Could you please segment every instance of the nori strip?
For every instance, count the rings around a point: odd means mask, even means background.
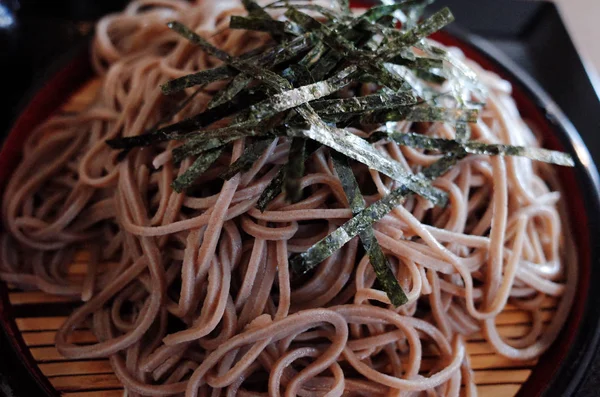
[[[231,60],[231,56],[226,52],[218,48],[213,45],[196,33],[191,29],[180,22],[176,21],[172,21],[166,24],[169,28],[181,36],[185,38],[193,44],[201,48],[208,54],[225,62]]]
[[[310,16],[294,8],[289,8],[285,14],[289,19],[297,23],[306,29],[313,32],[319,36],[324,43],[344,58],[353,63],[358,65],[367,72],[378,77],[380,83],[396,91],[405,91],[411,88],[406,82],[396,75],[390,73],[376,57],[356,47],[354,43],[345,38],[336,31],[329,28]]]
[[[413,59],[407,59],[406,54],[403,54],[395,57],[387,61],[394,64],[405,66],[411,69],[439,69],[443,68],[443,61],[439,59],[430,58],[424,57],[416,57]]]
[[[349,14],[351,13],[350,2],[349,0],[338,0],[339,5],[342,12]]]
[[[328,126],[314,111],[309,105],[305,105],[295,110],[311,123],[310,128],[298,131],[305,136],[319,142],[388,176],[406,186],[411,190],[426,198],[436,205],[445,205],[447,201],[447,194],[431,186],[429,182],[418,176],[408,173],[399,163],[384,156],[368,142],[346,130]]]
[[[169,94],[180,91],[195,85],[206,84],[235,76],[238,72],[237,70],[228,66],[220,66],[218,67],[201,71],[172,80],[169,81],[162,85],[161,88],[164,94]],[[239,59],[243,60],[256,58],[273,46],[265,45],[240,55]]]
[[[347,18],[348,16],[347,14],[337,13],[333,9],[329,9],[318,4],[303,4],[297,5],[292,6],[286,5],[277,5],[268,7],[272,9],[290,8],[294,8],[298,10],[303,10],[314,11],[319,13],[330,20],[338,20]]]
[[[327,49],[323,43],[319,41],[299,62],[298,64],[292,64],[282,72],[282,76],[288,80],[293,86],[299,86],[311,84],[317,82],[310,70],[310,68],[317,64],[321,60]],[[320,81],[325,77],[324,76],[318,80]]]
[[[267,32],[275,36],[287,34],[291,34],[295,36],[302,34],[301,30],[296,25],[286,21],[279,21],[271,18],[267,19],[263,17],[246,17],[233,15],[231,18],[230,23],[230,28],[233,29],[249,30]]]
[[[339,90],[351,82],[352,75],[357,71],[356,66],[350,66],[329,79],[316,83],[289,90],[273,96],[262,102],[251,106],[247,111],[247,120],[260,121],[273,116],[278,113],[294,108],[309,102],[329,95]]]
[[[173,158],[176,163],[189,156],[192,151],[204,146],[208,141],[215,142],[221,141],[224,144],[243,137],[257,137],[270,135],[268,123],[261,123],[259,124],[252,122],[241,123],[231,126],[221,128],[204,130],[195,134],[182,146],[173,149]]]
[[[220,175],[221,178],[225,180],[229,180],[238,173],[246,171],[251,168],[254,163],[258,160],[273,141],[273,139],[260,139],[248,146],[240,157],[232,164],[228,168],[225,172]]]
[[[231,100],[239,93],[249,85],[253,80],[252,76],[245,74],[239,74],[229,83],[227,87],[220,91],[213,97],[209,103],[208,108],[210,109]],[[298,40],[299,43],[305,42],[303,37],[302,40]],[[318,43],[317,46],[313,47],[312,51],[320,44],[322,43]],[[292,57],[293,55],[290,51],[289,56]],[[289,47],[283,47],[285,49]]]
[[[300,188],[300,179],[304,176],[306,156],[306,139],[297,137],[293,137],[288,156],[287,170],[285,176],[284,190],[287,198],[293,203],[298,202],[302,196],[302,192]]]
[[[449,79],[459,105],[465,105],[469,98],[463,98],[458,94],[462,89],[468,87],[471,91],[475,92],[480,99],[487,97],[487,89],[479,81],[476,73],[450,52],[431,44],[427,39],[423,39],[415,46],[426,52],[430,57],[440,59],[446,62],[448,66],[443,69]]]
[[[322,41],[330,47],[340,53],[341,55],[348,56],[355,52],[359,51],[352,42],[343,37],[337,32],[326,26],[311,16],[298,10],[297,8],[289,7],[285,13],[285,16],[292,21],[298,24],[308,31],[311,31],[319,35]]]
[[[193,92],[193,94],[189,96],[178,104],[176,107],[160,120],[149,130],[141,134],[144,136],[156,136],[159,130],[159,126],[169,121],[190,104],[193,99],[201,92],[204,87],[205,86],[201,86]],[[131,146],[130,148],[126,148],[120,153],[118,157],[118,161],[123,160],[132,148]],[[107,144],[113,148],[116,148],[112,145],[114,145],[117,140],[107,140]]]
[[[422,39],[434,33],[450,23],[454,21],[454,17],[448,8],[444,8],[410,30],[391,39],[384,45],[379,48],[377,52],[377,55],[386,57],[386,60],[391,59],[400,54],[402,50],[417,43]]]
[[[299,64],[309,69],[313,67],[322,57],[326,51],[326,46],[320,41],[300,60]]]
[[[210,55],[215,57],[244,73],[245,73],[264,83],[268,86],[279,90],[292,88],[289,82],[277,74],[267,69],[262,68],[249,61],[242,61],[231,56],[226,52],[214,46],[187,27],[179,22],[174,21],[167,24],[170,28],[193,43],[201,48]]]
[[[217,68],[209,69],[177,78],[169,81],[162,85],[161,88],[163,94],[167,95],[175,93],[196,85],[202,85],[229,78],[236,73],[235,69],[228,67],[219,67]]]
[[[388,136],[396,143],[417,148],[447,152],[458,152],[463,151],[468,154],[473,154],[494,156],[498,155],[503,156],[517,156],[526,157],[532,160],[544,162],[557,165],[572,167],[575,165],[571,156],[565,153],[539,148],[534,148],[501,144],[491,144],[473,141],[460,142],[456,140],[429,137],[421,134],[392,132]]]
[[[363,210],[327,236],[315,244],[305,252],[301,254],[292,256],[289,262],[291,269],[297,274],[305,274],[330,256],[353,238],[376,222],[380,220],[397,206],[402,204],[411,192],[406,186],[401,186]],[[426,168],[422,173],[425,176],[437,177],[443,174],[455,164],[458,158],[454,155],[448,156]]]
[[[408,120],[415,121],[431,122],[444,121],[457,121],[473,123],[478,121],[479,113],[479,109],[455,108],[448,108],[429,106],[417,106],[412,108],[408,116]]]
[[[290,258],[290,266],[295,273],[300,274],[304,274],[326,259],[361,232],[374,223],[380,220],[394,208],[402,203],[410,192],[405,186],[395,190],[380,200],[365,209],[303,253]]]
[[[288,173],[291,167],[294,167],[291,178],[301,179],[304,175],[305,163],[309,156],[313,154],[318,149],[319,145],[309,145],[310,142],[301,137],[294,137],[292,140],[292,145],[290,149],[290,154],[288,154],[288,162],[278,172],[275,177],[265,189],[261,195],[257,203],[257,208],[262,212],[264,212],[269,203],[277,196],[284,191],[284,186],[288,178]],[[300,155],[294,155],[293,160],[291,157],[292,152]],[[293,192],[294,183],[293,179],[291,188]]]
[[[290,41],[271,48],[270,50],[259,55],[255,55],[251,57],[241,56],[236,59],[242,61],[247,61],[260,67],[272,67],[280,63],[288,61],[296,56],[301,52],[311,47],[315,41],[315,37],[311,33],[298,37]],[[162,87],[164,93],[172,93],[195,85],[208,83],[229,78],[234,77],[240,72],[235,68],[226,65],[203,71],[202,71],[167,82]]]
[[[339,64],[342,59],[342,56],[336,52],[332,50],[327,50],[324,54],[313,67],[311,70],[311,74],[316,81],[319,81],[323,79]]]
[[[234,135],[229,138],[214,138],[206,140],[201,141],[197,141],[183,149],[177,148],[173,149],[173,162],[177,164],[187,157],[193,157],[214,149],[222,147],[235,140],[240,139],[239,136]]]
[[[259,4],[252,0],[241,0],[242,4],[247,11],[250,16],[254,17],[267,19],[271,19],[271,15],[262,8]]]
[[[423,170],[422,170],[421,174],[426,178],[430,180],[434,180],[441,176],[445,173],[451,168],[459,161],[466,157],[466,153],[462,152],[457,153],[447,153],[443,155],[443,157],[438,160]]]
[[[222,148],[218,148],[205,153],[203,156],[198,157],[190,167],[170,185],[176,192],[180,193],[184,191],[218,159],[222,152]]]
[[[257,207],[261,212],[265,211],[268,204],[276,197],[281,193],[283,189],[283,185],[286,179],[286,175],[288,167],[285,164],[278,172],[274,178],[267,186],[259,198],[257,203]]]
[[[435,73],[426,70],[420,69],[416,69],[415,72],[416,76],[422,80],[428,82],[439,85],[443,84],[447,80],[445,77]]]
[[[226,87],[215,94],[211,100],[208,105],[208,109],[212,109],[218,106],[230,101],[254,80],[252,77],[246,74],[240,73],[231,80]]]
[[[392,121],[401,121],[406,120],[418,122],[453,122],[457,121],[473,123],[477,121],[479,114],[479,109],[453,108],[447,108],[424,105],[411,107],[399,107],[391,110],[377,111],[373,112],[362,117],[361,122],[365,124],[380,124]]]
[[[250,60],[260,67],[271,67],[290,60],[296,57],[305,50],[309,50],[318,42],[316,36],[310,32],[274,47],[272,50],[258,58]]]
[[[406,303],[408,299],[392,270],[388,260],[384,253],[375,236],[372,226],[368,226],[363,230],[358,233],[364,248],[368,255],[372,266],[379,282],[393,305],[397,307]],[[353,214],[356,215],[366,208],[366,202],[361,194],[360,189],[352,170],[348,163],[347,158],[337,153],[332,154],[335,171],[339,178]]]
[[[316,110],[319,115],[330,114],[337,114],[360,113],[377,110],[412,105],[417,102],[416,98],[410,93],[395,93],[391,94],[385,93],[375,94],[359,97],[355,97],[340,99],[336,99],[316,101],[312,102],[311,106]]]
[[[264,95],[251,92],[248,92],[244,95],[240,95],[239,100],[241,104],[229,102],[176,123],[166,126],[154,131],[137,136],[108,140],[107,144],[115,149],[129,149],[135,147],[148,146],[157,143],[175,139],[185,138],[185,135],[198,130],[226,117],[239,112],[241,106],[245,107],[264,99]]]
[[[382,5],[374,6],[369,9],[355,20],[357,22],[361,20],[366,20],[370,22],[375,22],[383,17],[393,15],[396,11],[406,9],[425,2],[422,0],[405,0],[403,1],[399,1],[394,4],[386,4]]]
[[[282,76],[288,80],[292,85],[297,86],[301,86],[305,85],[314,84],[315,81],[310,71],[307,67],[300,64],[291,65],[282,72]]]

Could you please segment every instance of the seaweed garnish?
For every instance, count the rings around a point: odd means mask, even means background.
[[[318,145],[309,145],[308,140],[302,137],[293,137],[291,144],[287,162],[284,166],[280,168],[273,180],[267,186],[257,201],[257,207],[261,212],[265,211],[269,203],[284,191],[288,200],[293,203],[299,201],[302,193],[300,183],[300,179],[304,176],[306,160],[317,150]]]
[[[297,111],[311,123],[310,128],[297,131],[301,135],[316,141],[366,165],[392,178],[437,205],[445,205],[447,201],[447,195],[438,189],[431,186],[429,182],[418,176],[405,171],[399,163],[383,155],[368,142],[346,130],[329,126],[309,107],[309,111],[299,107]]]
[[[238,61],[247,61],[259,67],[266,68],[271,68],[281,63],[286,62],[295,57],[298,53],[308,49],[315,43],[315,36],[307,33],[290,41],[269,48],[262,53],[251,56],[242,56],[238,57]],[[226,65],[198,72],[169,81],[161,86],[163,93],[173,93],[195,85],[205,84],[234,77],[240,72],[236,69]]]
[[[258,139],[257,141],[247,147],[239,158],[229,166],[227,170],[220,175],[221,179],[228,180],[232,178],[232,177],[241,172],[246,171],[251,168],[254,163],[260,158],[268,147],[273,143],[273,139]]]
[[[107,140],[107,144],[115,149],[131,149],[135,147],[140,147],[153,145],[164,141],[185,139],[191,133],[202,129],[217,121],[235,114],[239,113],[242,108],[250,104],[257,103],[264,99],[264,94],[249,91],[238,96],[236,101],[230,101],[219,106],[205,111],[176,123],[172,124],[156,129],[151,130],[141,135],[129,137]]]
[[[190,167],[171,184],[172,187],[176,192],[181,193],[187,188],[213,164],[220,156],[223,150],[222,147],[203,153],[203,156],[198,157]]]
[[[257,202],[257,207],[261,212],[265,211],[269,203],[282,192],[283,188],[286,179],[286,175],[288,168],[286,164],[280,168],[275,176],[267,186],[259,198]]]
[[[207,84],[228,78],[235,73],[235,69],[224,67],[219,67],[180,77],[169,81],[161,86],[162,92],[167,95],[175,93],[194,86]]]
[[[223,145],[237,139],[248,137],[262,137],[272,135],[269,122],[268,121],[261,123],[256,123],[252,122],[242,123],[227,127],[205,130],[201,131],[188,139],[183,145],[173,149],[173,158],[175,163],[194,154],[202,153],[206,149],[197,152],[198,148],[204,148],[208,142],[219,142]]]
[[[302,193],[300,183],[300,179],[304,176],[306,156],[306,139],[298,137],[294,137],[292,140],[289,153],[289,158],[285,175],[284,190],[288,199],[293,203],[300,201]]]
[[[273,35],[277,35],[290,34],[296,36],[302,34],[302,31],[294,24],[284,21],[280,21],[269,18],[234,16],[232,16],[230,22],[230,29],[250,30],[267,32]]]
[[[289,90],[276,95],[258,104],[250,106],[247,112],[248,114],[245,120],[252,120],[259,121],[272,116],[278,113],[294,108],[312,101],[329,95],[338,91],[347,85],[352,81],[352,76],[356,71],[356,67],[351,66],[336,74],[336,75],[324,81]]]
[[[523,156],[535,160],[567,166],[573,166],[573,160],[566,154],[535,148],[471,141],[471,123],[476,123],[487,98],[486,88],[477,80],[477,75],[452,51],[426,38],[452,21],[454,17],[448,9],[442,9],[428,18],[422,18],[424,9],[432,0],[381,0],[384,4],[372,8],[361,15],[353,15],[346,0],[335,0],[327,7],[294,0],[276,1],[262,8],[255,0],[241,0],[249,15],[232,17],[229,28],[251,30],[268,34],[273,38],[267,45],[238,56],[232,56],[175,20],[167,26],[224,64],[209,70],[195,72],[162,84],[163,93],[170,94],[198,86],[200,91],[213,82],[224,82],[224,87],[215,94],[204,111],[179,122],[153,129],[139,136],[119,138],[106,141],[111,147],[123,150],[118,158],[126,156],[132,149],[168,141],[181,142],[172,149],[172,160],[176,165],[188,158],[195,161],[173,184],[175,191],[184,191],[217,160],[220,154],[236,140],[245,139],[250,143],[243,155],[221,176],[228,178],[251,167],[273,141],[291,139],[287,163],[281,166],[258,200],[257,207],[263,212],[273,199],[283,193],[286,200],[293,203],[301,199],[300,179],[304,176],[306,158],[315,150],[325,145],[334,156],[345,158],[342,162],[336,160],[336,169],[349,199],[359,190],[356,181],[345,177],[349,170],[344,161],[356,161],[393,179],[397,188],[367,208],[363,201],[351,202],[354,217],[304,253],[291,258],[290,264],[297,273],[309,271],[355,236],[360,236],[374,266],[384,272],[385,257],[375,238],[372,225],[403,202],[409,195],[416,194],[439,206],[447,204],[447,194],[431,185],[433,181],[469,155]],[[375,145],[383,139],[442,154],[439,160],[417,173],[408,172]],[[456,135],[450,140],[405,131],[411,123],[447,123],[454,126]],[[365,129],[382,124],[387,127],[364,139],[344,127],[350,126]],[[382,277],[379,282],[394,304],[400,304],[399,294],[394,294]],[[268,11],[274,8],[284,8],[286,18],[273,18]]]
[[[262,7],[257,3],[253,0],[241,0],[242,4],[247,11],[249,15],[249,16],[257,18],[271,19],[271,15]]]
[[[355,215],[341,226],[337,229],[311,247],[304,253],[293,256],[290,260],[290,265],[295,273],[300,274],[306,273],[333,254],[349,241],[374,223],[380,220],[397,206],[401,205],[412,192],[405,186],[399,187]],[[439,160],[422,171],[421,175],[429,180],[437,178],[449,170],[462,157],[453,154]]]
[[[360,97],[354,97],[339,99],[322,100],[311,103],[311,106],[316,110],[319,115],[352,114],[359,114],[384,109],[388,109],[401,106],[408,107],[417,103],[416,97],[411,93],[404,93],[385,93],[368,95]]]
[[[357,233],[369,258],[377,278],[382,288],[394,306],[400,306],[406,303],[408,299],[392,270],[389,262],[377,240],[372,226],[368,226]],[[335,170],[340,180],[351,209],[355,216],[366,208],[366,202],[362,195],[358,184],[346,157],[333,151],[332,155]]]
[[[175,108],[170,111],[162,118],[150,129],[140,136],[148,137],[153,136],[157,136],[160,126],[168,122],[190,104],[204,88],[204,85],[195,90],[192,94],[179,103]],[[122,161],[128,154],[132,147],[124,146],[126,147],[120,147],[116,144],[119,140],[107,140],[107,144],[114,149],[122,148],[122,150],[117,157],[117,161]]]
[[[447,108],[425,105],[409,107],[404,106],[385,111],[372,112],[363,116],[362,121],[365,124],[380,124],[392,121],[400,121],[407,120],[417,122],[457,122],[472,123],[477,121],[479,114],[478,109],[455,108]]]
[[[399,144],[416,148],[439,151],[445,153],[457,153],[464,152],[465,155],[469,154],[495,156],[516,156],[525,157],[535,161],[539,161],[557,165],[572,167],[575,165],[572,157],[568,154],[556,151],[540,148],[517,146],[505,144],[492,144],[474,141],[462,141],[449,139],[429,137],[422,134],[392,132],[387,135],[390,139]]]

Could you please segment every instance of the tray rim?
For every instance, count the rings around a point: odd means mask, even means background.
[[[585,211],[590,219],[600,219],[600,177],[589,152],[573,125],[549,96],[532,77],[486,39],[456,28],[451,28],[438,37],[445,41],[454,41],[463,50],[470,48],[476,54],[484,57],[515,84],[527,93],[526,99],[534,105],[538,113],[544,116],[553,133],[547,134],[560,141],[560,145],[577,157],[577,166],[575,172],[582,205],[579,209]],[[47,117],[93,74],[87,54],[90,40],[86,39],[50,66],[22,103],[18,115],[5,138],[0,153],[0,191],[2,191],[8,177],[16,165],[24,139],[33,127]],[[543,379],[535,375],[540,371],[535,367],[532,374],[519,390],[519,395],[573,396],[585,374],[600,340],[600,295],[587,294],[579,322],[588,322],[590,326],[585,329],[577,324],[573,341],[565,354],[567,359],[554,367],[550,377],[546,377],[547,384],[535,385]],[[8,298],[6,285],[0,281],[0,346],[11,349],[9,353],[22,359],[11,363],[0,360],[0,394],[4,394],[6,389],[12,391],[14,397],[36,395],[59,396],[57,392],[40,370],[24,342],[11,314],[11,305]],[[595,236],[600,235],[600,224],[589,222],[587,236],[589,243],[588,264],[591,272],[588,281],[600,282],[600,245],[592,243]],[[20,382],[25,376],[33,377],[34,382]],[[8,378],[5,373],[14,376]],[[556,345],[548,351],[555,350]]]

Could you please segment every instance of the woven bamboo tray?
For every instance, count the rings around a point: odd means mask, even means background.
[[[10,289],[9,296],[16,318],[16,323],[24,339],[40,369],[48,378],[53,386],[64,396],[73,397],[123,397],[123,389],[106,359],[90,360],[69,360],[61,356],[54,346],[54,335],[78,300],[74,298],[52,296],[41,292]],[[513,361],[496,354],[479,332],[468,337],[467,347],[480,397],[510,397],[515,395],[531,373],[537,361]],[[527,334],[531,326],[531,318],[528,312],[520,310],[509,304],[497,318],[498,329],[501,336],[508,338],[520,337]],[[94,97],[100,85],[97,79],[83,86],[61,109],[71,112],[80,110],[87,106]],[[75,263],[70,267],[70,275],[75,278],[82,278],[85,273],[88,256],[86,252],[81,252],[76,255]],[[95,336],[88,330],[82,329],[74,332],[71,338],[72,342],[84,344],[96,342]],[[556,299],[547,298],[543,303],[545,323],[551,319],[558,303]],[[423,366],[427,366],[427,359],[424,359]],[[44,310],[35,310],[43,305]]]

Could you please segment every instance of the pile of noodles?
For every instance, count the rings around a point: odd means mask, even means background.
[[[33,132],[25,146],[21,162],[5,190],[2,206],[5,229],[1,241],[0,278],[10,283],[59,295],[80,296],[83,303],[57,332],[56,347],[67,359],[107,358],[130,395],[245,396],[369,396],[398,395],[457,396],[464,384],[468,396],[476,393],[463,337],[479,331],[498,354],[517,360],[537,358],[554,341],[567,316],[576,285],[577,261],[553,167],[521,158],[469,156],[433,184],[449,194],[450,206],[436,209],[421,197],[412,197],[375,225],[376,235],[410,301],[395,309],[378,286],[368,259],[356,237],[304,278],[289,275],[288,256],[305,251],[352,216],[327,150],[323,147],[310,157],[302,183],[304,198],[293,205],[278,196],[263,214],[255,208],[257,199],[287,158],[289,139],[277,139],[250,170],[225,182],[218,177],[245,149],[244,139],[236,141],[186,195],[174,192],[170,183],[190,166],[190,158],[177,166],[169,158],[174,142],[132,151],[122,162],[104,140],[141,134],[164,118],[185,96],[163,97],[158,86],[168,80],[218,65],[216,61],[169,30],[165,22],[178,19],[234,56],[265,44],[269,38],[255,32],[226,29],[230,15],[246,13],[238,4],[226,1],[137,0],[122,13],[105,17],[98,24],[91,59],[103,81],[96,100],[81,113],[56,115]],[[473,140],[539,147],[539,141],[519,115],[507,82],[466,60],[491,92],[479,121],[472,125]],[[533,326],[525,336],[506,340],[500,336],[495,320],[508,302],[530,313]],[[382,142],[377,147],[414,173],[438,159],[440,155]],[[395,188],[395,182],[357,163],[353,169],[369,204]],[[203,90],[172,122],[202,111],[213,94],[226,83],[215,83]],[[413,125],[405,121],[400,128],[452,139],[456,131],[445,123]],[[68,275],[75,251],[90,251],[89,269],[82,279]],[[99,342],[82,346],[69,341],[73,329],[90,326]],[[543,323],[542,300],[560,296],[560,302],[548,325]],[[362,136],[371,131],[352,131]]]

